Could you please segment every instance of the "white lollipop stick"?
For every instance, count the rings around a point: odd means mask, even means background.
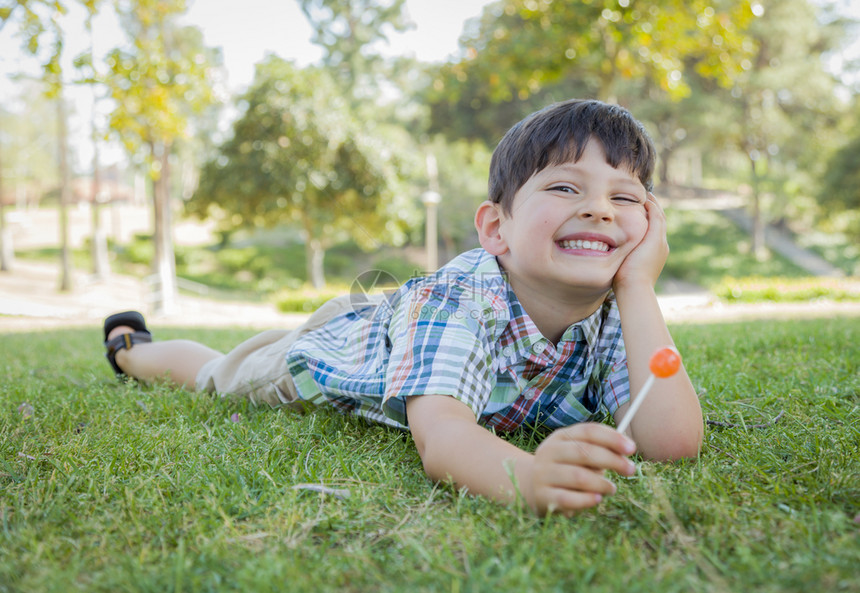
[[[617,428],[618,431],[622,433],[628,428],[636,412],[639,408],[647,395],[655,380],[655,376],[653,374],[649,374],[648,378],[631,405],[628,411]]]

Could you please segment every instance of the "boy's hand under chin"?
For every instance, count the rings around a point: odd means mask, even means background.
[[[616,273],[613,286],[616,292],[628,286],[649,286],[653,288],[664,266],[669,254],[669,248],[667,240],[667,225],[664,211],[658,203],[654,194],[649,192],[644,206],[649,225],[644,237],[623,262]]]

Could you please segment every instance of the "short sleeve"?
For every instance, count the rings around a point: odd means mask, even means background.
[[[459,284],[431,284],[406,296],[396,309],[389,327],[389,336],[392,346],[389,362],[386,372],[386,388],[383,401],[383,411],[387,417],[406,425],[406,397],[422,395],[449,395],[468,405],[478,419],[489,401],[495,384],[495,375],[492,369],[492,337],[491,330],[498,318],[490,300]]]

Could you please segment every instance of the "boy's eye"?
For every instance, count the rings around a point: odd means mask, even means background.
[[[550,187],[550,191],[555,191],[565,193],[579,194],[579,191],[575,186],[561,185]]]
[[[621,195],[616,195],[618,196],[613,196],[612,200],[617,202],[635,204],[640,204],[641,200],[635,196]]]

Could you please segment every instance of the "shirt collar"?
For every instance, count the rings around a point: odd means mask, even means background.
[[[571,325],[564,333],[562,337],[562,341],[586,339],[585,340],[591,352],[597,347],[601,332],[604,320],[607,316],[611,308],[616,306],[614,293],[611,291],[602,304],[594,313],[582,320]]]
[[[533,321],[528,315],[510,285],[506,282],[511,316],[508,328],[512,334],[512,340],[523,357],[546,354],[554,355],[556,351],[555,345],[543,336]],[[590,354],[597,348],[603,322],[611,307],[616,307],[614,293],[610,292],[602,305],[593,313],[587,317],[569,326],[562,335],[559,346],[566,342],[576,342],[584,340]]]

